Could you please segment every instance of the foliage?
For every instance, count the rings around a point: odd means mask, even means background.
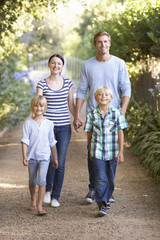
[[[146,104],[142,106],[142,104],[141,103],[137,103],[133,98],[127,111],[127,117],[126,117],[129,124],[129,128],[126,130],[126,134],[129,141],[131,145],[131,148],[138,156],[142,164],[149,172],[154,178],[158,180],[160,175],[160,117],[154,113],[152,109]]]
[[[23,32],[30,31],[34,28],[33,27],[32,23],[33,19],[42,19],[48,11],[50,9],[54,10],[59,2],[67,2],[63,0],[56,0],[58,1],[50,0],[32,0],[34,1],[26,0],[22,0],[24,1],[18,0],[11,1],[9,0],[2,0],[0,3],[0,39],[1,43],[0,50],[0,55],[1,61],[7,57],[12,53],[18,53],[20,50],[22,53],[22,47],[19,43],[18,37],[22,36]]]
[[[33,30],[30,32],[26,33],[20,38],[20,42],[25,44],[26,53],[27,52],[32,53],[33,57],[32,61],[39,61],[43,59],[46,59],[55,52],[62,53],[61,42],[61,40],[59,32],[60,31],[58,25],[57,21],[53,21],[54,17],[52,18],[51,19],[51,14],[44,19],[38,22],[34,22]]]
[[[24,76],[24,70],[22,78],[20,81],[17,79],[17,75],[12,75],[18,70],[27,69],[28,61],[28,54],[25,47],[23,43],[19,44],[19,39],[24,32],[33,30],[33,20],[39,20],[43,18],[49,11],[54,11],[59,3],[67,2],[67,0],[35,0],[31,1],[27,0],[0,0],[0,40],[1,44],[0,49],[0,84],[1,88],[0,97],[0,129],[3,129],[4,126],[8,126],[17,124],[21,120],[28,115],[30,107],[30,99],[33,94],[31,92],[31,87],[28,83],[21,81],[21,80],[25,80],[29,76]]]
[[[31,91],[31,86],[28,81],[27,75],[27,71],[19,73],[12,75],[11,70],[10,72],[6,71],[3,75],[2,77],[3,79],[1,87],[0,98],[0,130],[1,130],[5,127],[10,127],[8,126],[16,125],[21,121],[29,114],[30,110],[30,101],[33,94]]]
[[[92,40],[94,35],[94,34],[101,29],[103,29],[109,32],[111,36],[112,40],[112,44],[111,49],[112,54],[116,55],[122,58],[128,62],[135,62],[143,58],[145,59],[147,55],[156,57],[160,56],[160,0],[145,0],[147,1],[139,0],[126,0],[124,4],[110,5],[112,6],[107,5],[106,1],[102,0],[100,4],[93,3],[90,15],[91,24],[85,13],[83,19],[83,23],[78,31],[82,38],[82,45],[84,45],[84,41],[89,41],[92,34]],[[93,40],[90,44],[88,49],[89,57],[95,55],[95,50],[93,47]],[[89,36],[89,40],[84,37],[88,35]]]

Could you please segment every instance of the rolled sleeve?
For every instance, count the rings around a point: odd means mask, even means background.
[[[22,142],[25,143],[27,145],[29,145],[30,141],[29,136],[29,130],[27,122],[25,122],[23,126],[23,137],[22,135],[21,144]]]
[[[120,130],[128,128],[129,126],[123,114],[122,115],[121,111],[118,119],[118,130]]]
[[[128,72],[125,62],[122,60],[120,68],[120,73],[119,80],[120,78],[119,84],[122,94],[123,97],[126,96],[130,97],[131,95],[131,84],[129,79]]]
[[[88,132],[91,131],[92,131],[92,123],[91,114],[89,113],[88,112],[87,117],[84,130]]]
[[[50,147],[52,147],[58,142],[55,140],[54,131],[54,126],[52,122],[48,122],[50,123],[49,136],[49,143]]]
[[[88,82],[86,74],[86,70],[85,65],[83,62],[81,73],[80,78],[81,79],[80,84],[77,89],[77,96],[75,97],[80,98],[81,98],[85,100],[88,89]]]

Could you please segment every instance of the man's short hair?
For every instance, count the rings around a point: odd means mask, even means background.
[[[97,37],[106,35],[109,39],[110,43],[111,41],[111,37],[109,33],[103,30],[101,30],[95,34],[94,39],[94,44],[96,44],[96,41]]]

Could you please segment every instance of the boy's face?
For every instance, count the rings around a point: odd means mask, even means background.
[[[113,98],[110,93],[106,91],[101,91],[103,92],[99,92],[96,96],[96,101],[99,103],[97,104],[105,105],[109,104],[112,100]]]

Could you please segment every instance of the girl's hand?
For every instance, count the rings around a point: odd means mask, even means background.
[[[119,152],[118,155],[117,160],[119,164],[123,163],[124,161],[124,157],[123,153]]]
[[[53,165],[57,170],[58,166],[58,162],[56,158],[54,161],[53,159]]]
[[[28,166],[28,161],[27,157],[23,159],[23,164],[24,166]]]

